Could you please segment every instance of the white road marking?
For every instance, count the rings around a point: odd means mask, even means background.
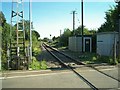
[[[43,74],[31,75],[19,76],[6,77],[0,77],[0,79],[6,79],[9,78],[7,79],[11,78],[15,78],[28,77],[40,76],[47,75],[52,75],[65,73],[72,73],[70,72],[62,72],[58,73],[59,72],[55,73],[49,73]],[[39,71],[26,71],[24,72],[11,72],[14,73],[23,73],[30,72],[28,73],[33,72],[41,72]],[[113,70],[117,68],[113,68],[111,69],[103,69],[99,70],[102,71]],[[87,71],[96,71],[94,69],[92,70],[84,70]],[[83,71],[83,70],[82,69],[82,71]]]
[[[117,68],[107,69],[100,69],[96,68],[100,71],[106,71],[111,70],[115,70]],[[87,70],[87,69],[85,70],[80,70],[83,71],[97,71],[93,69]]]
[[[0,77],[0,81],[1,80],[5,79],[5,77]]]
[[[52,70],[42,70],[34,71],[30,70],[32,71],[16,71],[14,72],[10,71],[12,72],[8,71],[4,72],[5,74],[10,72],[11,73],[26,73],[37,72],[50,71]]]
[[[6,77],[2,77],[1,79],[5,79],[16,78],[29,77],[41,76],[48,75],[53,75],[65,73],[72,73],[70,72],[62,72],[60,73],[51,73],[43,74],[31,75],[19,76]]]
[[[101,69],[101,71],[113,70],[117,69],[118,68],[114,68],[110,69]]]

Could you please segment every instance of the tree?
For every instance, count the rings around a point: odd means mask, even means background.
[[[68,40],[71,35],[71,31],[67,28],[68,29],[64,29],[64,33],[61,35],[60,39],[60,43],[64,46],[68,46]]]
[[[46,37],[44,38],[43,39],[44,42],[48,42],[50,40]]]
[[[98,30],[98,32],[105,32],[114,31],[118,31],[118,28],[119,24],[118,23],[120,10],[119,10],[118,6],[113,6],[115,7],[109,7],[111,8],[107,11],[105,13],[106,17],[105,15],[105,21],[106,19],[105,24],[104,22]]]
[[[35,35],[38,41],[38,38],[40,38],[40,35],[37,31],[33,30],[32,32],[34,36]]]
[[[1,49],[2,53],[1,51],[2,55],[1,54],[2,58],[1,56],[2,64],[2,69],[7,69],[7,50],[9,43],[10,37],[9,33],[10,29],[10,26],[7,22],[6,24],[6,19],[3,13],[1,12],[0,11],[0,16],[1,24],[0,22],[1,26],[0,28],[1,28],[0,32],[2,32],[2,37],[1,35],[2,39],[2,51]]]
[[[0,13],[0,35],[2,32],[2,50],[1,49],[0,51],[2,51],[2,55],[1,54],[2,58],[1,56],[2,63],[2,67],[3,69],[7,69],[7,51],[9,44],[10,46],[10,41],[9,41],[11,37],[10,38],[10,29],[11,25],[6,22],[6,19],[3,13],[1,11]],[[40,36],[38,32],[34,30],[33,33],[32,37],[33,41],[33,48],[37,46],[38,44],[38,39]],[[26,41],[29,40],[29,36],[30,38],[29,33],[29,23],[31,23],[27,20],[24,20],[25,31]],[[13,27],[12,25],[13,30],[11,32],[13,32],[12,35],[16,35],[16,32],[15,32],[17,24],[16,23]],[[19,28],[23,29],[22,28],[22,22],[23,21],[19,22]],[[12,38],[13,40],[15,39],[13,38]]]
[[[52,39],[54,41],[56,39],[55,35]]]
[[[3,27],[6,22],[5,16],[4,16],[3,12],[0,11],[0,25]]]
[[[91,35],[97,32],[95,31],[97,30],[92,29],[94,30],[88,30],[84,25],[84,30],[83,31],[84,35]],[[81,35],[82,33],[82,27],[81,26],[79,27],[75,30],[75,35]]]

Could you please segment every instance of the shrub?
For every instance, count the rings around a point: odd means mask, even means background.
[[[43,70],[47,69],[47,65],[45,60],[40,61],[42,62],[37,61],[35,57],[32,57],[32,61],[33,60],[29,67],[30,68],[33,70],[36,70],[45,69]]]
[[[114,62],[113,57],[105,56],[100,56],[102,57],[98,57],[98,61],[103,63],[107,63],[113,65],[118,64],[117,58]]]
[[[93,61],[96,61],[97,59],[94,55],[92,58]]]
[[[40,62],[35,59],[37,58],[33,57],[32,58],[32,63],[30,64],[30,68],[32,68],[32,70],[40,70]]]
[[[120,59],[117,58],[118,63],[120,63]]]
[[[6,50],[2,50],[1,63],[1,69],[3,70],[7,70],[8,69],[7,60],[7,55],[5,51]]]
[[[101,62],[105,63],[109,63],[109,57],[107,56],[100,56],[99,58],[98,56],[98,61]]]
[[[43,70],[47,69],[47,65],[45,60],[44,60],[40,62],[41,66],[41,69],[45,69]]]
[[[41,53],[41,51],[39,47],[35,47],[34,49],[33,47],[33,55],[35,56]]]
[[[118,64],[118,60],[116,58],[115,62],[111,57],[110,60],[109,60],[111,65],[115,65]]]

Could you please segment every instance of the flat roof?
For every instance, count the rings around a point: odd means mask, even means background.
[[[103,34],[118,34],[118,32],[100,32],[95,34],[98,34],[96,35]]]
[[[92,37],[92,35],[83,35],[85,37]],[[82,37],[82,35],[77,35],[75,36],[78,37]]]

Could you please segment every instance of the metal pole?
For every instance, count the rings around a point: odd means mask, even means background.
[[[32,23],[32,7],[31,9],[32,6],[31,1],[33,0],[29,0],[29,14],[30,26],[30,61],[32,61],[32,25],[31,27]],[[29,64],[30,64],[30,63],[29,62]]]
[[[60,29],[60,35],[61,37],[61,32],[62,32]]]
[[[51,39],[51,33],[50,35],[50,41]]]
[[[17,56],[19,56],[19,52],[18,41],[18,31],[19,27],[18,29],[19,25],[19,2],[17,0],[17,27],[16,31],[17,41]]]
[[[84,36],[83,37],[84,34],[83,29],[84,31],[83,20],[83,0],[81,0],[81,15],[82,13],[81,18],[82,22],[81,20],[82,26],[82,53],[83,51],[83,44],[84,46],[83,42]]]
[[[118,34],[119,32],[118,37],[118,41],[119,39],[118,46],[118,58],[119,60],[117,61],[120,61],[120,13],[119,16],[119,30]],[[118,3],[118,10],[120,10],[120,0]]]
[[[114,31],[114,48],[113,55],[114,59],[113,57],[114,63],[115,65],[116,57],[116,33]]]
[[[75,12],[77,11],[73,11],[73,35],[75,35]]]

